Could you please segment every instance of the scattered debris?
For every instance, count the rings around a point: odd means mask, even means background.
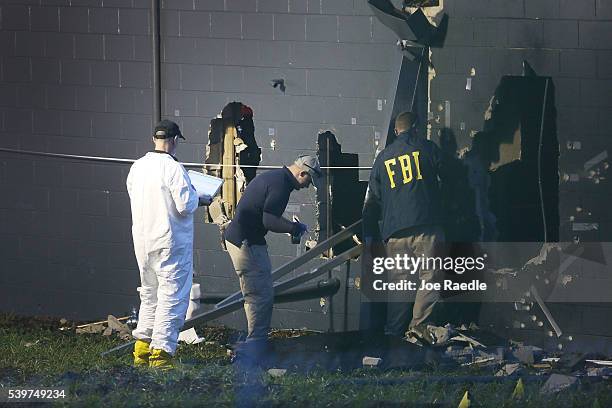
[[[108,328],[112,328],[111,329],[120,333],[130,333],[131,331],[129,327],[125,324],[119,321],[116,317],[112,315],[108,315],[107,321],[108,323]]]
[[[524,386],[523,382],[521,378],[519,378],[513,391],[511,398],[516,400],[524,398],[525,392]]]
[[[382,358],[373,357],[365,356],[362,361],[362,365],[365,367],[378,367],[382,362]]]
[[[522,346],[517,349],[513,351],[513,356],[521,362],[527,364],[534,364],[536,360],[542,353],[542,349],[538,347],[534,346]]]
[[[77,334],[97,334],[102,333],[105,329],[105,327],[103,323],[93,323],[95,324],[91,324],[80,326],[82,327],[77,327],[75,331],[76,331]]]
[[[469,408],[471,405],[471,397],[469,393],[469,391],[466,391],[458,406],[458,408]]]
[[[586,372],[587,376],[592,377],[605,377],[612,376],[612,368],[610,367],[589,367]]]
[[[558,374],[555,373],[550,375],[550,376],[546,382],[542,387],[540,391],[543,394],[552,393],[556,393],[561,391],[577,383],[578,379],[576,377]]]
[[[506,364],[494,375],[497,376],[510,376],[514,374],[518,374],[522,369],[520,364],[518,363],[508,363],[510,364]]]
[[[283,376],[287,373],[287,369],[272,368],[268,370],[268,374],[272,377],[274,378],[278,378]]]
[[[205,338],[199,336],[195,330],[195,328],[191,328],[189,329],[181,332],[180,331],[178,340],[183,342],[187,344],[198,344],[206,340],[205,339]]]

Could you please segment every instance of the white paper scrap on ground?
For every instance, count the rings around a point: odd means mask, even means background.
[[[191,180],[192,184],[196,190],[199,197],[209,202],[217,195],[220,189],[223,184],[223,179],[204,174],[200,172],[189,170],[188,174]]]
[[[190,328],[190,329],[183,331],[179,333],[179,341],[181,341],[188,344],[198,344],[204,341],[206,339],[198,336],[195,330],[195,328]]]

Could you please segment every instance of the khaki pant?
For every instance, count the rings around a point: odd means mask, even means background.
[[[387,307],[387,320],[385,328],[385,333],[401,336],[405,334],[406,330],[427,321],[440,297],[439,291],[433,290],[419,290],[415,293],[410,291],[395,292],[390,295]],[[444,240],[444,233],[441,227],[433,226],[420,226],[405,230],[401,236],[389,239],[386,245],[387,257],[393,258],[397,255],[402,256],[406,254],[411,257],[427,257],[436,255],[435,246]],[[389,282],[399,282],[404,279],[414,281],[414,276],[407,270],[390,269],[387,278]],[[415,282],[420,287],[421,281],[434,282],[439,278],[441,271],[433,270],[425,270],[421,268],[418,272],[419,281]],[[413,299],[414,305],[410,314],[410,306]]]
[[[256,340],[267,339],[270,326],[273,304],[273,283],[271,275],[271,264],[266,245],[247,245],[245,241],[240,248],[227,241],[226,242],[227,249],[239,279],[241,291],[245,299],[244,308],[248,325],[247,340]]]

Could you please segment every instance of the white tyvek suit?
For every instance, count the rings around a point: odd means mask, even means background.
[[[186,171],[171,155],[161,152],[149,152],[133,164],[127,178],[127,189],[130,197],[132,217],[132,231],[135,254],[140,271],[141,285],[139,289],[141,303],[137,328],[132,332],[135,338],[152,342],[149,347],[163,350],[171,354],[175,353],[179,331],[184,322],[192,283],[193,257],[193,214],[198,206],[198,197]]]

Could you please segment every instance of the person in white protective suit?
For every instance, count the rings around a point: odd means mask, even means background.
[[[193,255],[193,215],[199,204],[198,196],[185,169],[174,157],[179,138],[184,139],[177,124],[168,120],[163,120],[157,124],[153,137],[155,149],[133,163],[127,178],[127,188],[130,198],[132,217],[132,231],[135,254],[140,272],[141,284],[139,291],[141,301],[138,324],[132,334],[137,339],[134,352],[134,365],[173,368],[173,356],[176,350],[179,331],[185,320],[192,283]]]

